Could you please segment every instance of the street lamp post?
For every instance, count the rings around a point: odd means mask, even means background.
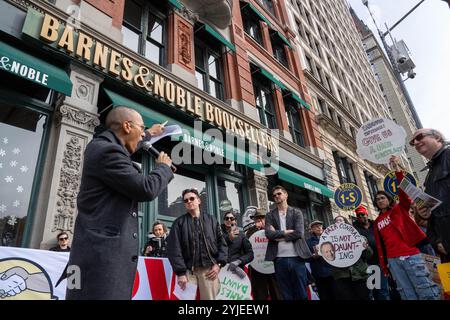
[[[395,60],[391,50],[386,41],[385,37],[402,21],[421,4],[426,0],[422,0],[417,4],[400,19],[389,29],[386,24],[387,32],[382,33],[378,27],[374,17],[370,9],[368,4],[368,0],[362,0],[362,3],[366,6],[373,21],[377,30],[382,43],[391,64],[394,72],[393,72],[398,82],[408,104],[413,117],[416,124],[417,128],[422,128],[422,124],[420,120],[410,96],[406,87],[404,84],[404,81],[399,70],[397,62]]]

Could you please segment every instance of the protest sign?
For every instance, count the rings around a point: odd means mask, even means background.
[[[386,192],[394,198],[398,196],[398,192],[399,184],[396,177],[395,172],[396,171],[390,171],[385,177],[383,184],[384,191]],[[417,187],[418,185],[416,178],[410,173],[404,170],[403,171],[404,178],[409,180],[413,185]]]
[[[356,263],[359,259],[364,249],[363,244],[367,239],[363,238],[353,226],[345,223],[341,223],[339,224],[334,224],[325,229],[320,238],[318,254],[323,257],[326,262],[336,267],[342,267],[340,268],[348,267]]]
[[[404,129],[393,121],[389,119],[381,118],[375,118],[363,124],[358,130],[356,138],[358,155],[362,158],[378,164],[385,164],[389,163],[389,158],[393,155],[399,155],[402,153],[405,143],[406,133]]]
[[[250,264],[255,270],[261,273],[268,274],[272,274],[275,272],[273,262],[269,261],[265,261],[265,256],[267,248],[268,243],[268,239],[265,235],[265,230],[261,230],[254,233],[249,239],[250,243],[251,243],[254,254],[254,258]]]
[[[420,189],[416,187],[407,179],[403,179],[399,186],[414,202],[417,208],[419,209],[424,207],[428,208],[432,211],[443,202],[435,198],[428,194],[427,194]]]
[[[359,187],[352,183],[344,183],[339,186],[335,191],[334,196],[334,201],[338,207],[344,210],[353,210],[361,204],[362,198],[362,193]]]
[[[450,263],[443,263],[445,264],[441,264],[437,265],[437,267],[442,285],[445,293],[450,293]]]
[[[245,277],[241,278],[234,273],[228,270],[229,263],[226,266],[222,268],[219,274],[220,288],[218,295],[216,296],[216,300],[252,300],[251,293],[251,284],[249,278],[242,270],[242,274],[245,274]]]

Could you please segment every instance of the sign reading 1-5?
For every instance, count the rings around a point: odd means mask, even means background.
[[[334,196],[334,201],[338,207],[344,210],[353,210],[361,204],[362,198],[362,193],[359,187],[352,183],[344,183],[339,186],[335,191]]]
[[[396,197],[398,194],[398,188],[399,184],[395,175],[395,171],[390,171],[385,177],[383,184],[383,187],[385,191],[393,197]],[[410,181],[413,185],[417,187],[418,183],[414,176],[410,173],[404,170],[403,171],[404,177]]]

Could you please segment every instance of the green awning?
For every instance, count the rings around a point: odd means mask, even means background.
[[[267,78],[272,82],[274,83],[279,87],[284,90],[287,90],[286,86],[280,81],[273,76],[273,75],[263,68],[262,67],[258,67],[262,75],[263,75]]]
[[[64,70],[49,63],[32,55],[15,48],[5,43],[0,41],[0,70],[4,70],[8,72],[48,88],[62,93],[70,97],[72,90],[72,83],[68,75]]]
[[[310,106],[302,99],[295,93],[293,92],[291,92],[292,98],[301,104],[306,108],[309,110],[311,110]]]
[[[273,34],[279,37],[289,48],[293,49],[292,46],[285,36],[278,31],[277,30],[273,30]]]
[[[236,51],[236,49],[234,45],[226,39],[218,32],[212,27],[210,25],[206,24],[204,24],[204,27],[207,32],[211,35],[218,40],[227,47],[234,52]]]
[[[175,137],[176,139],[196,146],[206,150],[222,150],[224,158],[249,167],[255,170],[261,171],[264,166],[255,156],[230,144],[220,141],[214,137],[208,135],[198,131],[191,127],[181,122],[171,118],[130,99],[106,89],[103,89],[112,102],[113,107],[121,105],[129,107],[140,113],[143,118],[145,126],[150,127],[156,123],[162,123],[168,119],[168,125],[179,125],[184,133]],[[188,140],[185,140],[185,135],[189,135]],[[216,154],[220,154],[220,152],[215,152]]]
[[[168,0],[168,2],[176,8],[178,9],[182,9],[184,7],[182,3],[181,3],[177,0]]]
[[[257,9],[254,5],[250,3],[246,3],[242,8],[242,9],[246,7],[247,6],[249,6],[252,11],[262,20],[270,27],[272,26],[269,20]]]
[[[278,177],[283,180],[298,186],[312,191],[323,195],[332,199],[335,193],[329,189],[324,185],[305,177],[290,170],[286,168],[280,166],[278,170]]]

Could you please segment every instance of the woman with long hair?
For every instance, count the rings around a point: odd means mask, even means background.
[[[424,233],[409,215],[409,211],[411,204],[411,200],[402,189],[399,188],[399,203],[395,203],[394,199],[384,191],[377,191],[375,199],[375,207],[379,209],[380,214],[375,221],[374,233],[377,246],[380,265],[384,274],[389,277],[389,270],[397,285],[397,289],[401,296],[402,300],[437,300],[439,297],[439,291],[436,284],[433,283],[430,278],[430,273],[420,252],[416,245],[426,237]],[[390,163],[396,173],[397,180],[400,184],[404,177],[403,173],[400,167],[400,158],[393,155],[390,159]]]

